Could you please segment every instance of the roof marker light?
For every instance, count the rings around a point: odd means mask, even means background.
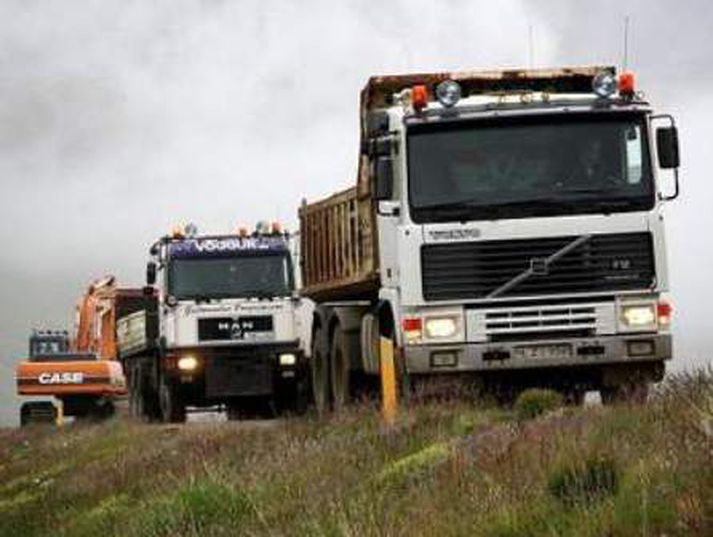
[[[462,93],[461,86],[456,81],[450,80],[445,80],[436,86],[436,96],[439,102],[445,107],[453,107],[460,100]]]
[[[184,229],[179,225],[175,225],[172,230],[171,237],[175,239],[181,239],[185,238]]]
[[[619,91],[621,95],[628,96],[633,96],[635,92],[635,76],[633,72],[628,71],[624,71],[619,75],[618,86]]]
[[[411,99],[414,110],[419,111],[426,107],[428,102],[428,91],[426,85],[416,85],[412,87],[411,95]]]
[[[614,94],[617,88],[617,81],[613,73],[606,71],[602,71],[595,76],[592,81],[592,88],[594,93],[601,98],[607,98]]]

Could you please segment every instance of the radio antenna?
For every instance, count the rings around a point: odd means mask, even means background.
[[[623,51],[622,70],[626,71],[628,67],[628,48],[629,30],[629,26],[630,18],[628,14],[624,20],[624,34]]]

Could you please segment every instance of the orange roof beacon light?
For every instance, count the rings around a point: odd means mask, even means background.
[[[276,221],[271,223],[271,230],[272,234],[277,235],[282,234],[283,232],[283,227],[281,223]]]
[[[174,239],[181,239],[185,238],[184,231],[182,227],[183,226],[177,225],[175,226],[174,226],[171,233],[171,237]]]
[[[412,105],[415,111],[420,111],[427,106],[428,100],[428,91],[426,85],[415,85],[412,89],[411,95],[412,101]]]
[[[623,71],[619,76],[618,82],[618,86],[619,92],[622,96],[629,97],[633,96],[635,92],[635,76],[633,72],[629,71]]]
[[[249,234],[248,227],[244,225],[240,225],[237,230],[237,234],[240,238],[244,238],[248,237]]]

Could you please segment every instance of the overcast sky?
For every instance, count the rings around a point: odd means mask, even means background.
[[[0,424],[15,423],[17,412],[13,374],[14,362],[25,350],[30,327],[70,327],[74,303],[90,280],[111,272],[124,284],[141,285],[148,243],[178,223],[195,222],[203,232],[229,232],[243,222],[279,218],[294,225],[300,199],[312,199],[351,184],[356,178],[358,92],[370,75],[429,70],[522,67],[528,65],[528,27],[532,26],[535,66],[622,62],[623,18],[630,15],[629,66],[638,73],[639,85],[660,111],[674,112],[680,122],[683,196],[666,210],[676,321],[676,367],[709,362],[713,345],[707,336],[713,292],[708,282],[712,261],[713,189],[708,183],[713,95],[713,4],[703,0],[570,2],[566,0],[438,1],[222,1],[136,0],[54,1],[4,0],[0,5],[0,244]]]

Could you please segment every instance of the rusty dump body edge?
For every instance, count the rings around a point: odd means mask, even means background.
[[[304,203],[299,211],[303,294],[316,300],[335,300],[373,297],[379,288],[378,233],[376,226],[376,203],[371,194],[370,168],[368,156],[360,153],[357,185],[312,203]],[[367,136],[366,127],[369,113],[392,105],[393,95],[415,85],[426,85],[431,100],[435,92],[435,86],[442,81],[450,79],[460,83],[464,96],[532,91],[555,93],[592,93],[592,78],[602,71],[615,73],[615,68],[608,66],[587,66],[552,69],[546,69],[448,72],[377,76],[371,77],[361,93],[360,126],[362,146]]]

